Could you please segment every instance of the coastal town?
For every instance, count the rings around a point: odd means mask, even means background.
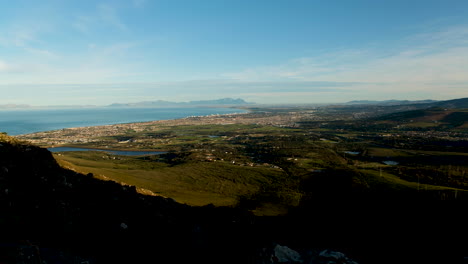
[[[103,137],[113,137],[130,133],[151,132],[155,132],[175,126],[223,125],[231,125],[235,124],[271,126],[282,127],[296,127],[298,122],[303,121],[318,120],[319,118],[314,113],[314,109],[301,112],[291,111],[277,112],[266,112],[268,111],[220,115],[198,116],[192,116],[184,118],[172,120],[160,120],[148,122],[119,124],[99,126],[71,128],[66,128],[58,130],[41,132],[15,136],[19,139],[26,140],[30,143],[45,147],[51,147],[63,145],[96,143],[101,142]],[[122,140],[117,142],[119,143],[118,148],[128,148],[125,144],[132,141],[126,140]]]
[[[171,137],[166,133],[158,133],[183,127],[248,125],[259,126],[266,126],[280,128],[301,128],[317,135],[323,134],[326,138],[329,131],[336,135],[347,134],[350,129],[362,137],[373,137],[377,136],[389,139],[410,141],[418,138],[435,140],[458,141],[467,140],[467,132],[463,121],[459,124],[459,128],[453,129],[453,124],[446,129],[443,122],[436,121],[438,112],[435,118],[429,118],[423,122],[403,121],[398,119],[389,121],[376,120],[372,121],[372,116],[378,116],[386,112],[395,111],[395,108],[377,108],[373,106],[349,108],[337,107],[295,107],[260,108],[256,107],[247,108],[247,113],[220,114],[205,116],[190,116],[185,118],[169,120],[159,120],[147,122],[117,124],[98,126],[68,128],[15,136],[17,138],[42,147],[75,146],[85,146],[99,148],[151,150],[168,150],[167,146],[171,144]]]

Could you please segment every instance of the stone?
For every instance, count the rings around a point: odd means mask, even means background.
[[[297,251],[293,250],[286,246],[277,245],[274,249],[274,255],[279,263],[302,263],[303,261],[300,254]]]

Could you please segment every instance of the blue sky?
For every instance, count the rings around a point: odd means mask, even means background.
[[[259,103],[325,103],[364,99],[374,100],[397,99],[450,99],[468,96],[468,1],[401,0],[329,0],[325,1],[277,0],[167,0],[124,0],[102,1],[19,0],[13,1],[0,0],[0,104],[60,105],[65,104],[104,104],[150,100],[185,101],[231,97]]]

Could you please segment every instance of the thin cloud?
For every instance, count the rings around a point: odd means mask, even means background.
[[[4,83],[6,79],[7,80],[8,80],[8,76],[12,76],[9,74],[12,74],[18,76],[19,78],[23,78],[21,74],[35,72],[39,72],[41,67],[38,67],[38,65],[30,64],[13,63],[2,61],[0,59],[0,73],[4,73],[5,75],[0,78],[0,84]]]
[[[12,66],[3,61],[0,60],[0,73],[4,72],[8,72],[11,71],[12,67]]]
[[[127,31],[128,29],[127,25],[121,20],[117,12],[117,9],[113,6],[106,4],[100,4],[98,7],[98,11],[100,19],[104,22],[118,29],[123,31]]]
[[[359,85],[349,86],[345,88],[359,96],[367,96],[371,93],[406,93],[410,91],[431,94],[440,93],[441,88],[454,94],[468,96],[468,24],[419,34],[400,41],[398,48],[391,51],[375,48],[370,48],[359,50],[345,50],[309,57],[292,59],[284,64],[265,67],[251,68],[240,72],[223,74],[225,76],[244,81],[253,80],[257,81],[262,80],[317,81],[322,81],[342,83],[358,83]]]
[[[429,29],[431,30],[426,30],[426,32],[418,34],[414,36],[408,38],[408,42],[416,42],[425,43],[431,46],[435,45],[439,47],[443,47],[464,46],[468,45],[468,25],[457,25],[452,27],[444,28],[433,27]]]
[[[24,50],[32,54],[37,55],[44,57],[53,58],[58,58],[59,56],[53,52],[45,49],[36,48],[28,47],[24,47]]]
[[[43,35],[51,32],[53,27],[46,21],[39,22],[35,24],[29,21],[23,21],[17,24],[13,23],[5,26],[2,30],[4,32],[2,37],[0,37],[0,46],[2,46],[11,54],[22,54],[15,59],[15,66],[13,67],[15,72],[26,72],[29,70],[22,70],[19,68],[34,68],[30,66],[37,63],[33,61],[39,59],[45,60],[58,58],[59,57],[56,53],[49,49],[44,48],[45,42],[41,38]]]
[[[0,24],[0,32],[2,32],[0,38],[0,45],[7,47],[21,48],[24,47],[31,47],[36,45],[45,44],[41,39],[45,34],[49,34],[55,32],[56,28],[54,21],[53,14],[49,17],[45,18],[41,16],[40,18],[33,16],[19,16],[13,20],[4,21],[4,23]]]
[[[132,0],[132,3],[134,7],[141,8],[145,6],[143,5],[145,5],[147,1],[145,0]]]
[[[79,15],[80,16],[76,16],[75,20],[72,24],[72,28],[73,27],[80,32],[85,34],[89,34],[94,23],[94,21],[91,17],[87,16]]]
[[[2,45],[8,47],[24,47],[29,45],[34,42],[37,42],[36,31],[35,33],[33,29],[21,27],[15,26],[17,27],[6,29],[5,28],[4,36],[0,38],[0,45]]]
[[[119,15],[118,9],[116,6],[108,4],[98,4],[95,9],[85,14],[79,14],[75,16],[71,26],[72,27],[79,32],[85,34],[90,34],[103,26],[112,27],[121,31],[128,31],[129,27],[127,26]],[[140,4],[143,5],[143,2]]]

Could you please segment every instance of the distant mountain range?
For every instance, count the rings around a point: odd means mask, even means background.
[[[405,100],[385,100],[381,101],[363,100],[356,100],[348,102],[345,104],[352,105],[394,105],[413,104],[419,104],[430,103],[439,102],[435,100],[431,100],[427,99],[429,100],[419,100],[415,101]]]
[[[210,100],[206,100],[183,102],[173,102],[160,100],[154,101],[145,101],[133,103],[115,103],[107,105],[103,107],[183,107],[206,106],[236,106],[254,104],[256,103],[247,102],[244,100],[239,98],[235,99],[231,98],[221,98],[223,99]],[[36,106],[24,104],[4,104],[0,105],[0,109],[36,109],[59,108],[59,109],[66,108],[90,108],[101,107],[103,106],[91,105],[63,105],[41,106]]]
[[[0,105],[0,109],[18,109],[31,108],[31,106],[29,105],[23,104],[17,105],[19,104],[3,104],[5,105]]]
[[[211,100],[192,101],[186,102],[173,102],[160,100],[154,101],[147,101],[132,103],[115,103],[108,106],[109,107],[168,107],[175,106],[173,107],[196,106],[218,106],[223,105],[221,106],[234,105],[241,105],[254,104],[239,98],[235,99],[231,98],[221,98],[223,99]]]
[[[428,104],[428,106],[440,107],[447,108],[468,108],[468,98],[459,98],[461,99],[457,99],[442,101],[438,101],[434,103]]]
[[[356,101],[351,101],[344,104],[357,107],[362,106],[367,106],[388,107],[392,108],[397,107],[402,107],[402,110],[408,110],[423,109],[432,107],[451,108],[451,109],[458,108],[468,108],[468,98],[459,98],[461,99],[445,100],[446,101],[426,100],[413,101],[405,100],[397,100],[375,101],[362,100]]]
[[[409,108],[405,110],[411,110],[432,107],[455,108],[468,108],[468,98],[462,98],[444,101],[430,100],[418,100],[414,101],[406,100],[386,100],[382,101],[362,100],[357,100],[344,103],[346,105],[354,107],[365,106],[376,106],[397,107],[399,106]],[[256,103],[246,101],[240,98],[235,99],[231,98],[221,98],[223,99],[209,100],[204,100],[184,102],[174,102],[161,100],[153,101],[145,101],[133,103],[114,103],[103,107],[184,107],[207,106],[232,106],[251,105]],[[22,104],[5,104],[0,105],[0,109],[36,109],[59,108],[84,108],[101,107],[103,106],[91,105],[71,105],[37,106]]]

